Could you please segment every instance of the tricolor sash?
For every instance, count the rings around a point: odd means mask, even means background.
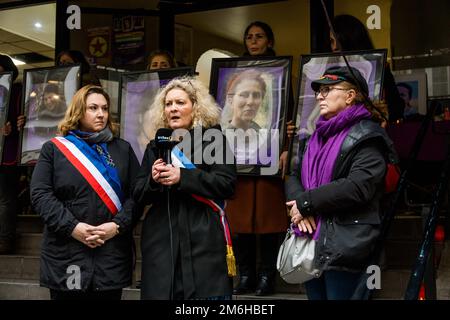
[[[90,159],[78,148],[78,146],[64,137],[56,137],[51,140],[70,162],[80,173],[86,180],[104,203],[111,213],[113,215],[117,214],[122,208],[121,202],[118,193],[114,189],[111,184],[109,177],[103,175]]]
[[[227,253],[226,258],[228,270],[228,275],[231,277],[236,276],[236,266],[235,259],[232,247],[232,242],[230,232],[229,225],[227,221],[225,212],[226,202],[225,200],[220,201],[208,199],[204,197],[194,194],[190,194],[194,199],[207,205],[212,208],[212,210],[220,215],[220,220],[223,226],[224,231],[224,235],[227,246]],[[176,145],[171,152],[171,156],[172,164],[176,167],[183,168],[191,170],[197,168],[184,154]]]

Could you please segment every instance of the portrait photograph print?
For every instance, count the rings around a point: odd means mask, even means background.
[[[211,65],[210,92],[222,109],[221,118],[221,127],[235,156],[238,174],[245,175],[281,175],[278,164],[280,154],[284,140],[287,106],[290,87],[292,57],[288,56],[273,57],[214,58]]]
[[[157,128],[153,128],[150,121],[152,116],[151,109],[154,99],[161,88],[174,78],[188,75],[191,76],[195,73],[192,67],[184,67],[180,68],[162,69],[151,71],[122,73],[120,81],[120,117],[121,121],[120,132],[120,137],[128,141],[131,145],[140,163],[147,145],[154,138]]]
[[[27,118],[24,128],[21,132],[21,144],[19,150],[19,154],[20,164],[25,165],[35,164],[37,162],[42,145],[56,135],[59,122],[63,119],[68,105],[76,92],[80,87],[80,65],[74,65],[70,66],[33,69],[24,70],[24,90],[22,104],[23,108],[22,112]]]
[[[415,73],[398,75],[394,75],[397,88],[399,92],[400,96],[405,102],[404,117],[406,119],[419,114],[421,115],[425,115],[427,111],[427,87],[426,72],[417,72]]]
[[[319,104],[311,87],[311,82],[320,78],[328,68],[336,66],[346,66],[345,61],[340,53],[329,53],[325,54],[320,54],[302,55],[300,58],[300,65],[297,90],[297,104],[294,113],[295,125],[298,131],[292,140],[289,152],[289,172],[297,164],[299,141],[312,134],[315,129],[316,123],[320,115],[320,111]],[[380,99],[382,90],[382,82],[385,62],[387,53],[387,49],[377,49],[375,50],[343,52],[350,66],[358,69],[367,81],[369,90],[369,96],[372,101],[376,101]]]
[[[8,117],[8,112],[10,96],[13,74],[12,72],[2,72],[0,75],[0,126],[2,127],[6,124]],[[4,138],[4,134],[3,130],[0,130],[0,165],[2,164],[3,154]]]

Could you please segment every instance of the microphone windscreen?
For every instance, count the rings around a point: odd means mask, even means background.
[[[172,147],[172,134],[173,130],[169,128],[162,128],[158,129],[155,135],[155,143],[158,149],[171,149]]]

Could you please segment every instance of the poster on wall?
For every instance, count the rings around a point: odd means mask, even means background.
[[[116,66],[122,66],[133,65],[145,62],[145,39],[144,16],[133,16],[129,15],[127,16],[114,16],[113,19],[114,32],[113,41],[113,64]]]
[[[399,92],[401,98],[405,101],[404,118],[410,118],[414,117],[418,115],[425,115],[427,112],[427,87],[426,72],[416,72],[411,74],[396,75],[395,78],[397,88]]]
[[[87,58],[89,59],[91,64],[100,65],[111,65],[112,56],[111,55],[111,29],[108,25],[108,27],[103,27],[91,28],[87,29],[87,38],[88,54]]]

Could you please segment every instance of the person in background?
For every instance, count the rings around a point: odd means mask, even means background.
[[[274,290],[276,271],[276,260],[281,239],[288,226],[288,219],[285,206],[285,198],[282,179],[278,177],[250,176],[238,176],[235,195],[228,203],[227,210],[232,230],[235,238],[236,256],[239,272],[239,280],[232,293],[238,294],[254,293],[259,296],[272,294]],[[256,21],[249,24],[245,30],[243,40],[245,51],[244,55],[253,57],[264,56],[275,56],[274,50],[275,40],[273,32],[269,25],[260,21]],[[287,162],[287,150],[280,155],[280,166],[283,173]],[[257,255],[261,260],[257,264]]]
[[[170,68],[174,68],[177,67],[177,64],[171,53],[165,50],[156,50],[152,52],[151,52],[148,59],[147,69],[148,71],[153,70]]]
[[[320,277],[305,282],[306,293],[310,300],[345,300],[351,298],[357,286],[361,276],[365,271],[380,230],[381,208],[380,201],[384,192],[384,180],[387,164],[388,154],[393,153],[392,144],[385,131],[379,124],[383,120],[364,99],[362,92],[367,95],[369,90],[365,79],[357,69],[353,68],[354,78],[347,67],[333,67],[326,70],[321,78],[312,82],[311,86],[319,102],[320,116],[313,134],[301,142],[298,157],[300,159],[293,172],[286,180],[286,198],[295,232],[297,236],[309,236],[316,240],[314,264],[316,268],[323,271]]]
[[[365,50],[372,50],[374,47],[368,31],[363,23],[353,16],[344,14],[334,17],[332,24],[338,40],[342,47],[343,48],[338,48],[337,42],[332,33],[330,31],[330,41],[331,51],[336,52],[340,50],[344,51]],[[383,91],[382,98],[386,102],[388,110],[388,118],[389,122],[394,122],[403,118],[405,104],[400,95],[397,89],[396,84],[388,63],[385,64],[383,79]]]
[[[213,202],[219,205],[233,195],[236,176],[236,167],[234,162],[227,162],[225,158],[211,161],[207,159],[193,159],[196,153],[212,147],[210,143],[196,139],[194,135],[216,131],[217,136],[221,136],[222,140],[216,141],[214,146],[220,148],[215,154],[232,154],[220,128],[220,109],[204,85],[193,77],[184,77],[171,80],[158,94],[151,109],[153,113],[151,119],[153,128],[165,128],[169,130],[183,130],[183,142],[192,141],[186,148],[199,148],[186,153],[184,147],[180,157],[178,151],[171,155],[172,165],[166,163],[154,139],[147,145],[140,171],[137,177],[133,194],[136,202],[143,206],[151,205],[143,223],[141,240],[142,260],[142,272],[141,299],[214,299],[231,299],[232,289],[232,277],[235,273],[231,245],[228,226],[222,209],[218,210]]]
[[[75,64],[81,64],[82,87],[83,86],[90,84],[101,86],[100,80],[93,74],[91,72],[91,68],[83,53],[77,50],[64,50],[59,53],[55,61],[55,66],[69,66]]]
[[[70,104],[64,118],[58,126],[60,136],[46,142],[43,146],[31,180],[31,200],[34,208],[44,221],[44,231],[40,263],[40,285],[49,288],[51,300],[98,300],[103,299],[120,300],[123,288],[131,285],[133,262],[133,239],[132,230],[139,212],[131,196],[133,182],[139,168],[139,163],[129,143],[119,138],[114,137],[114,129],[109,114],[109,96],[101,87],[89,85],[77,91]],[[77,272],[79,277],[71,280],[69,276]]]
[[[23,128],[25,121],[25,117],[20,114],[20,108],[22,88],[21,83],[15,81],[18,76],[18,70],[9,56],[0,54],[0,72],[13,72],[12,79],[13,83],[10,89],[10,99],[8,109],[8,118],[6,123],[0,125],[1,134],[5,136],[3,148],[3,158],[0,163],[0,254],[6,254],[14,252],[16,232],[16,218],[18,206],[17,200],[20,174],[20,170],[17,164],[17,158],[19,142],[19,131]]]

